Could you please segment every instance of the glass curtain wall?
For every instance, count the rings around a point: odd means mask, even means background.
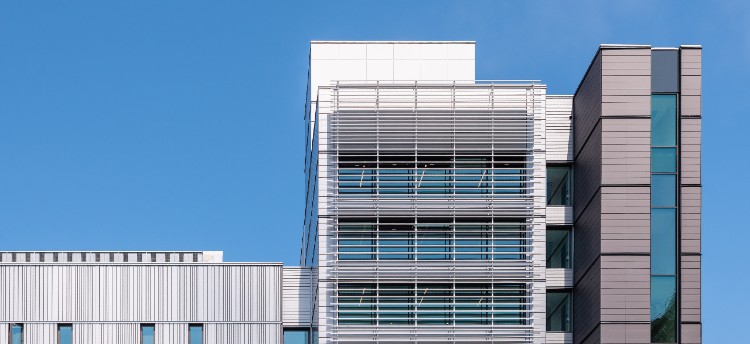
[[[678,122],[677,115],[677,96],[673,94],[653,94],[651,101],[651,298],[650,302],[651,314],[651,342],[656,343],[676,343],[677,337],[677,215],[678,184],[677,167],[678,156],[677,143]]]

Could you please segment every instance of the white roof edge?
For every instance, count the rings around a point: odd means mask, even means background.
[[[550,94],[546,94],[547,98],[557,98],[555,97],[564,98],[571,98],[575,96],[573,95],[568,95]]]
[[[600,44],[600,48],[648,48],[652,47],[650,45],[636,44]]]
[[[309,42],[312,44],[476,44],[476,41],[328,41],[322,40],[318,41],[314,40]]]
[[[702,45],[680,45],[680,48],[691,48],[702,49]]]

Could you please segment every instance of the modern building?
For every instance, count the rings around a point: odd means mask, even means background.
[[[312,42],[305,112],[306,205],[299,267],[285,267],[278,263],[226,263],[219,252],[0,252],[0,344],[109,343],[121,344],[316,343],[701,343],[700,269],[701,157],[701,47],[655,48],[645,45],[601,45],[574,95],[549,95],[541,81],[483,81],[475,77],[475,42]]]
[[[700,296],[700,205],[701,47],[655,48],[645,45],[601,45],[574,95],[548,95],[544,84],[537,81],[476,81],[474,42],[312,42],[305,118],[307,125],[307,202],[301,264],[318,270],[313,322],[319,342],[419,342],[442,343],[497,342],[522,343],[699,343],[701,339]]]

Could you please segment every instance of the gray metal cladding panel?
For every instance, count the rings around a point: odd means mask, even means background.
[[[681,291],[680,299],[681,307],[681,320],[684,322],[701,322],[701,256],[695,255],[681,256],[681,277],[680,275]]]
[[[620,185],[629,184],[638,184],[642,185],[650,183],[650,118],[604,118],[601,120],[602,126],[602,175],[601,179],[603,185],[610,184]]]
[[[28,264],[4,265],[0,266],[0,280],[13,282],[0,284],[0,321],[21,322],[35,321],[56,322],[156,322],[162,321],[183,322],[281,322],[281,266],[267,265],[106,265],[60,264],[38,265]]]
[[[573,147],[572,143],[573,139],[572,130],[572,96],[547,96],[546,109],[546,157],[547,161],[573,161]]]
[[[579,87],[574,97],[573,103],[574,123],[574,156],[577,156],[585,143],[594,129],[602,113],[602,73],[601,56],[598,52]]]
[[[639,343],[650,343],[650,324],[646,323],[640,323],[636,324],[630,323],[625,324],[619,323],[611,323],[607,324],[602,324],[601,329],[601,343],[621,344],[626,343],[630,344]]]
[[[650,253],[650,187],[610,187],[604,186],[601,192],[602,196],[601,235],[602,245],[601,249],[603,253],[615,254],[620,253],[641,253],[646,254]]]
[[[697,186],[681,186],[681,193],[680,225],[681,235],[681,251],[683,254],[688,253],[697,254],[701,254],[701,187]]]
[[[603,322],[641,322],[648,323],[650,319],[650,256],[604,255],[601,258],[601,318]]]
[[[595,329],[587,334],[584,338],[583,336],[577,337],[579,334],[574,332],[574,338],[573,343],[580,344],[601,344],[601,328],[598,324]]]
[[[679,58],[679,50],[652,50],[652,64],[651,69],[652,75],[651,84],[652,92],[664,92],[675,93],[679,92],[679,77],[680,73]]]
[[[582,278],[584,273],[596,262],[601,252],[601,195],[598,191],[576,221],[574,225],[575,230],[574,235],[574,253],[574,280],[576,284]]]
[[[598,329],[601,322],[601,265],[598,258],[590,268],[585,271],[575,284],[573,291],[574,296],[573,301],[573,321],[574,343],[593,343],[592,338],[599,338]]]
[[[309,327],[312,319],[312,307],[314,287],[311,268],[284,267],[283,272],[283,322],[285,326],[292,326]]]
[[[680,48],[681,60],[681,111],[682,116],[702,116],[701,103],[701,98],[702,92],[701,88],[702,74],[702,50],[698,48]]]
[[[573,175],[574,181],[574,220],[577,220],[601,185],[602,171],[602,141],[601,122],[599,122],[576,158],[574,165],[574,171]]]
[[[701,126],[702,119],[699,117],[682,117],[681,122],[680,163],[681,181],[682,185],[689,184],[697,185],[701,184],[701,148],[702,132]]]
[[[698,344],[702,343],[702,324],[694,324],[690,323],[690,324],[683,323],[681,326],[681,340],[682,344]]]
[[[602,49],[602,99],[601,116],[650,116],[651,76],[651,49]]]

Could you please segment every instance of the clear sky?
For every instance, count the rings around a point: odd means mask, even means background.
[[[750,114],[747,107],[750,54],[750,5],[745,1],[373,1],[1,1],[0,6],[0,250],[224,250],[226,260],[298,262],[303,210],[303,111],[310,40],[476,40],[477,79],[539,79],[547,83],[550,94],[573,94],[600,43],[633,43],[667,46],[698,43],[704,46],[703,113],[704,255],[703,266],[705,343],[740,343],[738,331],[747,325],[749,269],[739,255],[747,252],[750,229],[742,217],[748,214],[750,184],[741,179],[749,169]]]

